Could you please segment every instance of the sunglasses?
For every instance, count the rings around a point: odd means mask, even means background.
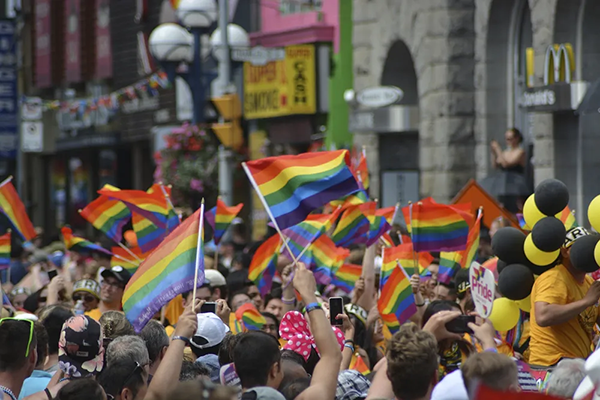
[[[89,294],[75,294],[77,295],[73,295],[73,300],[76,301],[82,300],[86,302],[93,302],[96,298],[93,296]]]
[[[28,323],[30,327],[30,331],[29,336],[25,357],[29,356],[31,344],[33,339],[34,331],[34,322],[30,320],[18,319],[10,317],[8,317],[0,319],[0,325],[7,321],[17,321],[21,322]]]
[[[133,370],[127,377],[124,381],[124,385],[136,375],[137,373],[142,371],[142,367],[136,360],[135,364],[135,368]]]

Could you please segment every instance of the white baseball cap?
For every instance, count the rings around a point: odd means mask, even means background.
[[[191,342],[194,347],[201,349],[212,347],[222,342],[230,328],[224,324],[220,318],[215,313],[199,313],[197,316],[198,328]],[[198,344],[196,338],[203,338],[206,343]]]
[[[205,282],[209,283],[210,287],[216,287],[225,286],[226,284],[226,280],[225,278],[218,270],[214,269],[207,269],[203,272],[205,272]]]

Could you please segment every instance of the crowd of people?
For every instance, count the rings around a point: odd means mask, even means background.
[[[474,397],[481,386],[504,392],[518,391],[545,392],[569,400],[585,376],[584,360],[594,351],[600,284],[570,263],[570,246],[589,233],[581,227],[568,232],[559,264],[537,278],[531,296],[531,312],[523,312],[516,328],[509,332],[497,332],[491,322],[476,316],[467,270],[460,270],[451,283],[438,282],[438,260],[429,265],[427,277],[415,275],[411,280],[417,313],[392,336],[381,319],[377,306],[382,244],[350,249],[349,262],[362,264],[362,275],[350,294],[317,284],[312,271],[280,256],[272,289],[265,297],[247,276],[251,256],[260,243],[246,244],[242,230],[233,224],[233,235],[218,247],[219,257],[207,250],[205,261],[205,279],[198,287],[175,298],[137,334],[122,311],[122,296],[132,274],[100,254],[80,254],[55,248],[29,249],[14,262],[3,286],[11,302],[3,304],[0,325],[0,393],[6,399],[74,400],[235,399],[316,399],[333,400],[382,399],[414,400],[427,399],[467,400]],[[259,330],[240,329],[235,312],[249,303],[259,310],[265,321]],[[499,219],[481,237],[479,259],[491,257],[489,237],[507,222]],[[341,296],[344,300],[344,312],[331,316],[328,298]],[[462,331],[451,328],[449,323],[464,315],[474,316]],[[204,305],[214,303],[214,312],[201,312]]]

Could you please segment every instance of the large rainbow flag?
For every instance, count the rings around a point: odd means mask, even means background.
[[[10,267],[11,259],[11,233],[9,232],[0,236],[0,270],[6,269]]]
[[[225,232],[234,219],[239,213],[243,207],[243,202],[233,207],[229,207],[218,197],[217,203],[214,207],[205,213],[206,222],[213,228],[213,238],[215,245],[218,245]]]
[[[396,332],[401,324],[405,322],[417,312],[415,301],[409,277],[399,264],[392,271],[386,283],[381,282],[380,287],[381,293],[377,303],[378,309],[384,323],[388,327],[392,333]]]
[[[147,257],[130,280],[125,289],[122,301],[125,314],[134,327],[135,331],[139,332],[154,315],[165,305],[179,294],[193,290],[196,269],[198,273],[198,285],[202,284],[204,280],[203,234],[202,229],[203,225],[204,203],[200,208],[173,231],[161,244],[158,248]]]
[[[123,228],[127,223],[131,217],[131,213],[125,204],[119,201],[110,199],[109,197],[102,195],[87,205],[84,209],[79,211],[80,215],[89,222],[97,229],[101,231],[114,241],[118,243],[122,241],[122,234]]]
[[[275,274],[277,261],[281,248],[281,238],[277,235],[273,235],[259,246],[252,258],[248,273],[248,279],[254,282],[263,296],[270,292],[272,285],[272,281]]]
[[[177,214],[176,210],[175,210],[171,200],[171,193],[172,191],[170,186],[166,186],[160,183],[154,183],[146,192],[151,194],[156,192],[162,194],[165,198],[167,205],[168,210],[167,215],[167,230],[170,232],[178,226],[181,222],[181,216]]]
[[[100,252],[111,255],[111,252],[96,244],[90,241],[80,237],[74,236],[70,227],[64,226],[61,230],[63,241],[67,250],[81,253]]]
[[[469,225],[458,211],[449,206],[435,203],[424,203],[411,204],[411,235],[414,248],[416,252],[429,251],[456,251],[465,250],[469,231]]]
[[[349,155],[347,150],[318,152],[266,158],[248,162],[242,164],[248,177],[278,226],[281,230],[302,222],[313,211],[335,200],[359,190],[358,184],[349,167]]]
[[[0,209],[6,216],[14,228],[21,236],[24,240],[28,241],[33,239],[37,236],[34,228],[27,214],[25,207],[12,183],[12,177],[10,177],[0,184]]]

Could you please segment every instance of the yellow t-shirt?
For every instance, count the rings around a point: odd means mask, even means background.
[[[562,358],[585,358],[589,356],[592,339],[593,329],[598,316],[598,309],[597,305],[589,307],[576,317],[563,324],[547,327],[541,327],[537,324],[535,316],[536,302],[543,302],[560,305],[568,304],[583,299],[594,280],[588,275],[582,284],[578,283],[563,265],[558,265],[543,274],[535,281],[531,295],[532,306],[530,320],[530,348],[529,363],[534,365],[549,366],[556,364]]]
[[[165,311],[165,317],[171,325],[177,324],[179,318],[184,311],[183,304],[183,300],[181,295],[178,295],[168,303],[167,307]]]
[[[102,312],[98,309],[100,308],[97,308],[85,313],[85,315],[97,321],[99,321],[100,317],[102,316]]]

